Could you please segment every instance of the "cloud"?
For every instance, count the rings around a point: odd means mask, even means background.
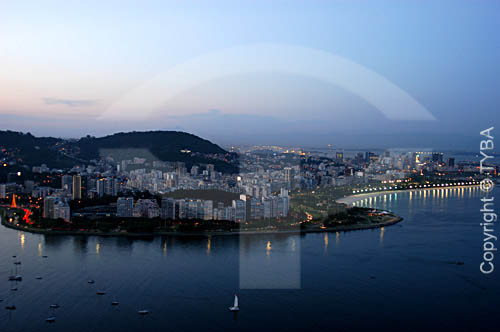
[[[71,107],[84,107],[93,106],[99,103],[99,101],[97,100],[87,99],[77,100],[73,99],[69,99],[53,98],[47,97],[42,99],[46,105],[63,105]]]

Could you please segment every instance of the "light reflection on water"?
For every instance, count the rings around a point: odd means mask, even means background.
[[[391,210],[391,207],[397,206],[398,199],[406,200],[410,206],[414,203],[413,202],[418,200],[420,205],[425,207],[427,204],[428,198],[432,198],[432,200],[441,200],[449,198],[460,199],[464,198],[467,194],[468,198],[477,197],[480,192],[480,188],[477,185],[472,187],[447,188],[431,189],[422,189],[410,191],[390,192],[376,195],[376,196],[365,197],[353,202],[352,205],[358,207],[376,208],[374,207]]]
[[[29,234],[0,227],[0,297],[2,305],[14,302],[18,309],[14,312],[0,311],[0,331],[130,331],[185,330],[220,331],[230,329],[249,331],[261,330],[308,329],[313,325],[320,330],[328,330],[334,326],[339,330],[366,330],[371,329],[406,330],[409,325],[415,330],[477,330],[496,325],[496,307],[491,305],[500,298],[500,273],[485,279],[478,271],[482,237],[478,228],[480,203],[479,188],[474,187],[459,189],[430,189],[423,191],[389,193],[360,201],[358,205],[391,210],[404,217],[404,221],[394,226],[365,231],[291,235],[270,235],[202,238],[156,237],[135,239],[126,237],[110,238]],[[11,292],[6,277],[13,268],[11,255],[17,255],[22,262],[23,281],[18,284],[19,292]],[[236,291],[240,296],[241,311],[236,321],[227,310]],[[56,311],[57,322],[51,325],[44,323],[50,312],[47,306],[57,301],[62,307]],[[148,317],[138,317],[136,310],[149,309],[153,313]],[[95,294],[96,289],[103,289],[108,294],[100,297]],[[109,304],[114,300],[121,302],[117,308]],[[95,285],[87,284],[88,279],[97,280]],[[464,261],[464,266],[456,266],[455,261]],[[35,280],[36,275],[44,276],[42,280]],[[468,315],[455,315],[466,310]]]

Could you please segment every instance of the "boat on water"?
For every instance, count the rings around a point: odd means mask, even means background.
[[[112,307],[113,306],[115,306],[119,305],[119,302],[118,301],[115,301],[111,302]]]
[[[88,280],[89,285],[90,284],[94,284],[96,282],[93,280]]]
[[[140,310],[139,309],[138,314],[142,315],[146,315],[150,313],[148,310]]]
[[[51,304],[50,307],[52,309],[56,309],[60,308],[60,305],[56,304]]]
[[[18,274],[17,264],[15,267],[15,272],[8,277],[9,281],[22,281],[22,275]]]
[[[35,279],[39,280],[44,279],[40,276],[36,276]]]
[[[234,303],[232,307],[229,307],[229,310],[234,312],[239,311],[238,298],[237,294],[235,294],[234,301]]]
[[[55,320],[55,317],[50,317],[46,319],[46,322],[51,323],[55,322],[56,318]]]
[[[16,310],[16,306],[14,305],[9,305],[11,306],[6,306],[5,309],[8,310],[13,311],[11,310]]]
[[[99,295],[104,295],[107,294],[103,291],[97,291],[96,294]]]

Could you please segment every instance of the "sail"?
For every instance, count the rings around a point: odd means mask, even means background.
[[[237,309],[238,305],[238,298],[236,294],[235,296],[234,303],[234,307],[236,307]]]

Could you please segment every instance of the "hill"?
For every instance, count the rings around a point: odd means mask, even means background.
[[[236,159],[236,155],[229,153],[217,145],[199,137],[188,133],[173,131],[158,131],[119,133],[99,138],[87,136],[77,140],[71,140],[49,137],[36,137],[30,134],[10,131],[0,131],[0,159],[14,161],[19,164],[34,166],[45,164],[52,168],[66,168],[82,164],[108,156],[112,152],[120,151],[129,156],[137,154],[138,157],[142,157],[141,152],[157,160],[173,162],[177,161],[184,162],[188,168],[195,164],[214,164],[217,170],[226,173],[234,173],[238,171]]]
[[[0,131],[0,160],[10,161],[19,164],[31,166],[38,166],[44,163],[54,168],[65,168],[74,166],[76,161],[59,151],[59,146],[61,146],[64,140],[51,137],[36,137],[29,133],[25,133],[10,131]]]

